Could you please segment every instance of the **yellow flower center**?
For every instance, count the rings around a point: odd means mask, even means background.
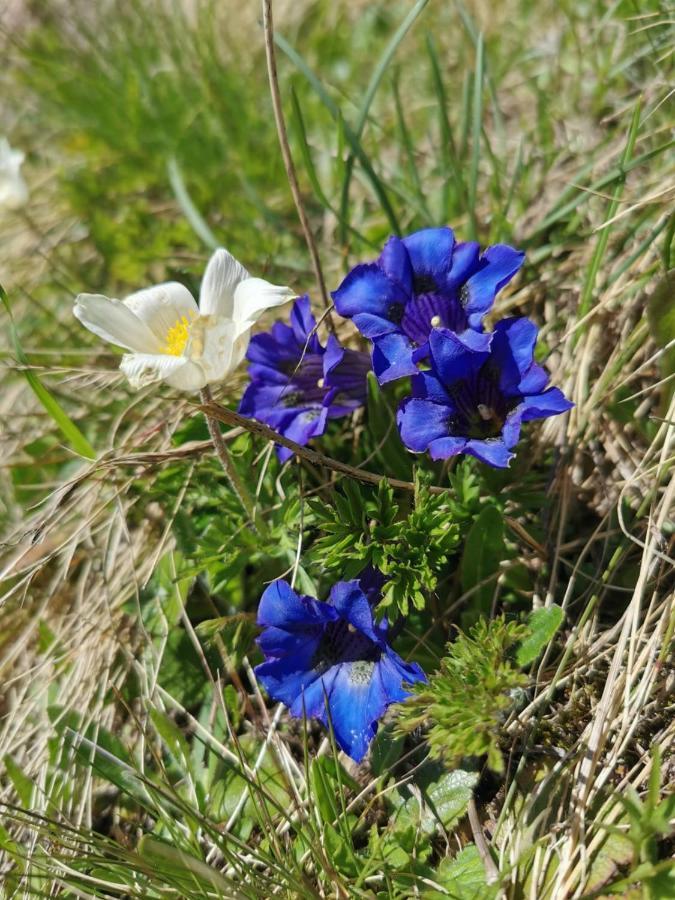
[[[185,316],[181,316],[168,330],[166,336],[166,343],[163,352],[169,355],[178,356],[182,355],[188,340],[190,328],[190,320]]]

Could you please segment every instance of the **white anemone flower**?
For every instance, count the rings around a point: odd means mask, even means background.
[[[27,203],[29,194],[27,185],[20,171],[26,155],[21,151],[12,149],[6,138],[0,138],[0,208],[18,209]]]
[[[74,314],[82,324],[99,337],[130,351],[124,355],[120,367],[135,389],[161,380],[178,389],[195,392],[211,384],[222,382],[243,360],[249,341],[251,327],[266,310],[281,305],[296,296],[288,287],[275,286],[260,278],[251,277],[244,267],[225,249],[220,248],[211,256],[202,281],[198,305],[188,289],[180,283],[168,282],[141,290],[121,300],[94,294],[81,294],[75,299]]]

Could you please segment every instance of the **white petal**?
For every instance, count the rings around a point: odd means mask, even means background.
[[[162,345],[166,342],[166,335],[170,328],[183,316],[190,320],[196,317],[199,313],[197,305],[189,290],[182,284],[175,282],[167,282],[141,290],[130,295],[122,302],[140,319],[148,325]]]
[[[199,348],[192,334],[187,350],[190,356],[202,366],[209,384],[219,383],[225,379],[241,360],[238,358],[234,360],[233,355],[236,344],[236,324],[230,319],[217,319],[213,317],[198,320],[206,323],[201,334]],[[200,353],[199,359],[195,355],[198,349]]]
[[[186,391],[196,392],[205,386],[207,382],[204,372],[201,366],[184,356],[179,357],[162,354],[135,353],[124,355],[120,368],[127,377],[132,387],[139,388],[161,381],[166,382],[169,386]]]
[[[231,363],[231,368],[233,372],[244,359],[250,340],[250,327],[243,332],[239,334],[234,345]]]
[[[121,301],[94,294],[79,294],[72,312],[85,327],[104,340],[127,349],[143,353],[154,352],[160,350],[160,345],[152,331]]]
[[[297,296],[290,288],[283,286],[277,286],[259,278],[248,278],[236,286],[234,300],[234,319],[239,322],[245,322],[253,323],[268,309],[280,306]]]
[[[234,295],[235,289],[240,282],[249,277],[245,268],[224,248],[218,248],[211,257],[205,271],[204,277],[201,284],[199,306],[202,315],[215,315],[219,317],[232,318],[234,309]]]

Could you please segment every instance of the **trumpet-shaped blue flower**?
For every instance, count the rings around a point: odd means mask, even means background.
[[[281,434],[302,445],[323,434],[329,419],[347,416],[366,401],[366,376],[371,367],[368,354],[344,348],[332,334],[324,348],[316,333],[316,321],[311,311],[309,298],[305,295],[295,302],[290,316],[291,326],[276,321],[270,332],[252,337],[247,353],[251,381],[240,402],[239,413],[266,423]],[[278,446],[277,451],[282,462],[293,456],[291,450]]]
[[[256,667],[256,676],[271,697],[289,707],[292,716],[316,717],[327,725],[330,718],[338,746],[357,762],[363,758],[377,730],[378,721],[390,704],[404,699],[409,695],[402,685],[425,680],[424,673],[417,664],[404,662],[391,648],[387,640],[387,624],[374,622],[371,606],[358,581],[340,582],[334,586],[327,602],[296,594],[286,582],[279,580],[270,585],[261,598],[257,623],[265,628],[257,641],[267,660]]]
[[[461,334],[467,329],[481,330],[483,319],[493,304],[496,293],[510,281],[522,265],[524,254],[506,245],[493,245],[481,253],[476,242],[456,243],[452,228],[444,227],[420,230],[404,238],[390,237],[377,262],[358,265],[349,273],[333,296],[336,308],[341,315],[352,319],[359,331],[373,342],[373,369],[381,384],[417,372],[417,362],[428,357],[430,332],[439,326]]]
[[[418,373],[412,380],[413,396],[404,401],[398,413],[398,424],[403,443],[414,452],[428,451],[433,459],[443,459],[462,453],[468,453],[495,467],[506,467],[513,456],[512,450],[518,441],[521,423],[538,418],[544,418],[564,412],[573,406],[558,388],[546,388],[549,378],[545,369],[534,362],[533,356],[538,330],[534,323],[524,318],[509,318],[498,322],[492,335],[466,331],[461,336],[445,329],[434,330],[430,337],[431,370]]]

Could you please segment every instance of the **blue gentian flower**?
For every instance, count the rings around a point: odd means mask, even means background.
[[[496,293],[512,279],[523,263],[524,254],[506,245],[492,245],[481,254],[476,242],[456,243],[452,228],[426,228],[404,238],[390,237],[376,262],[356,266],[332,295],[337,310],[341,315],[352,319],[361,333],[373,342],[373,368],[380,384],[416,373],[418,362],[429,356],[429,334],[437,326],[461,333],[467,329],[482,330],[482,321],[494,302]]]
[[[495,467],[506,467],[513,456],[512,450],[518,440],[522,422],[552,416],[569,410],[573,405],[558,388],[546,388],[549,378],[547,371],[533,361],[538,328],[526,318],[507,318],[497,323],[493,334],[482,334],[469,330],[460,335],[445,329],[435,329],[430,336],[431,369],[417,374],[412,380],[412,397],[404,401],[398,413],[398,424],[403,443],[414,452],[428,451],[433,459],[444,459],[462,453],[468,453]]]
[[[327,602],[296,594],[285,581],[279,580],[268,586],[261,599],[258,612],[258,622],[264,629],[257,641],[267,660],[255,668],[256,676],[272,698],[288,706],[292,716],[316,717],[327,725],[330,718],[338,746],[357,762],[363,758],[377,730],[378,721],[390,704],[404,700],[408,695],[402,684],[427,680],[418,664],[404,662],[391,648],[387,640],[387,623],[375,623],[371,607],[358,581],[340,582],[334,586]]]
[[[371,367],[368,354],[342,347],[332,334],[324,348],[316,333],[316,321],[311,311],[309,298],[305,295],[295,302],[290,317],[290,326],[277,321],[269,332],[252,337],[247,353],[251,381],[240,402],[239,412],[267,424],[281,434],[304,446],[313,438],[323,434],[329,419],[345,416],[364,404],[367,390],[366,376]],[[278,446],[277,451],[282,463],[293,455],[291,450]]]

